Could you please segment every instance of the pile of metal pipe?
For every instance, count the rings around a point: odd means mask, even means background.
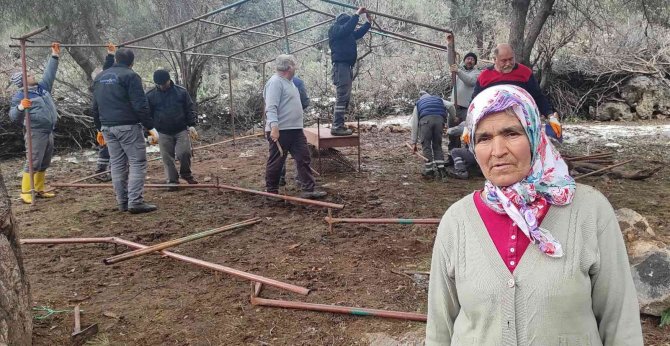
[[[310,289],[303,287],[290,284],[239,270],[221,265],[186,256],[163,250],[160,253],[164,256],[195,265],[231,275],[254,282],[259,282],[267,285],[303,295],[309,294]],[[37,244],[81,244],[104,243],[124,245],[134,249],[141,249],[148,248],[148,246],[115,237],[106,237],[102,238],[55,238],[21,239],[19,243],[28,245]]]

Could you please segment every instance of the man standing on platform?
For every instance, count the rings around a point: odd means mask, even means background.
[[[331,52],[333,84],[336,86],[336,101],[334,109],[333,122],[331,129],[331,134],[335,136],[347,136],[352,134],[351,130],[345,128],[345,114],[350,102],[353,79],[353,68],[357,60],[357,50],[356,41],[364,36],[370,28],[372,19],[364,7],[360,7],[353,16],[343,13],[336,17],[336,21],[330,28],[328,32],[329,44]],[[359,15],[365,13],[366,22],[358,29],[355,28],[359,20]]]
[[[263,93],[265,102],[266,124],[266,135],[269,145],[269,153],[266,171],[266,191],[272,193],[278,193],[280,174],[288,153],[292,155],[295,161],[299,179],[302,185],[303,191],[299,197],[314,199],[326,196],[326,192],[314,190],[315,186],[315,180],[310,171],[310,164],[311,160],[305,136],[303,132],[303,111],[299,92],[292,80],[297,68],[297,63],[293,55],[280,55],[275,59],[276,72],[266,83]]]

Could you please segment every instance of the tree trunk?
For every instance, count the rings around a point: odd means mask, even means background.
[[[517,62],[526,63],[523,61],[524,43],[524,35],[526,23],[526,19],[530,3],[530,0],[512,0],[512,10],[510,16],[510,25],[509,23],[510,30],[508,42],[512,47],[514,49]]]
[[[0,173],[0,288],[0,341],[0,345],[31,345],[32,335],[32,323],[30,290],[23,265],[23,260],[16,227],[11,210],[11,205],[1,172]]]
[[[533,47],[546,21],[553,11],[552,9],[555,2],[555,0],[542,0],[540,7],[531,24],[526,35],[523,45],[523,50],[520,62],[529,65],[530,63],[530,59]]]

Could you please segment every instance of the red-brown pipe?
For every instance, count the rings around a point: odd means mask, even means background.
[[[113,264],[162,250],[191,241],[196,240],[226,231],[255,224],[261,221],[259,218],[253,218],[248,220],[201,232],[200,232],[176,239],[172,239],[158,244],[153,245],[143,249],[139,249],[114,256],[104,259],[103,263],[107,265]]]
[[[229,190],[254,194],[300,203],[322,207],[326,208],[343,209],[345,205],[307,199],[291,196],[271,193],[255,190],[242,188],[230,185],[220,184],[145,184],[144,188],[167,188],[171,187],[182,188],[213,188]],[[82,184],[78,183],[74,184],[62,183],[53,183],[52,186],[57,187],[88,188],[113,188],[113,184]]]
[[[360,308],[340,306],[289,301],[282,300],[268,299],[256,297],[252,295],[250,299],[252,305],[276,307],[294,309],[345,314],[360,316],[369,316],[407,320],[426,322],[427,316],[424,314],[396,311],[392,311],[376,309]]]
[[[228,274],[247,280],[256,282],[260,282],[267,285],[303,295],[308,295],[311,289],[294,285],[257,275],[249,273],[232,268],[220,265],[167,251],[161,251],[162,255],[178,260],[199,266]],[[104,238],[64,238],[20,239],[21,244],[70,244],[93,243],[112,243],[120,245],[124,245],[134,249],[140,249],[147,248],[148,246],[136,243],[116,237],[106,237]]]
[[[440,219],[432,218],[421,219],[387,218],[333,218],[328,216],[323,219],[329,224],[340,223],[349,223],[372,224],[423,224],[436,225],[440,223]]]

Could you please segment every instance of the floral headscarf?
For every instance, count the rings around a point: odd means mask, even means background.
[[[474,153],[476,143],[475,132],[477,124],[487,115],[511,109],[522,124],[530,143],[531,155],[531,169],[525,178],[507,187],[497,187],[487,180],[485,184],[485,202],[490,208],[499,213],[506,213],[533,243],[537,244],[542,252],[551,257],[563,257],[563,251],[561,245],[552,235],[549,230],[539,227],[538,217],[546,212],[547,204],[566,205],[572,202],[576,186],[567,166],[542,129],[538,109],[533,99],[524,89],[511,85],[498,85],[486,89],[476,96],[469,107],[466,123],[467,132],[471,138],[470,150]]]

